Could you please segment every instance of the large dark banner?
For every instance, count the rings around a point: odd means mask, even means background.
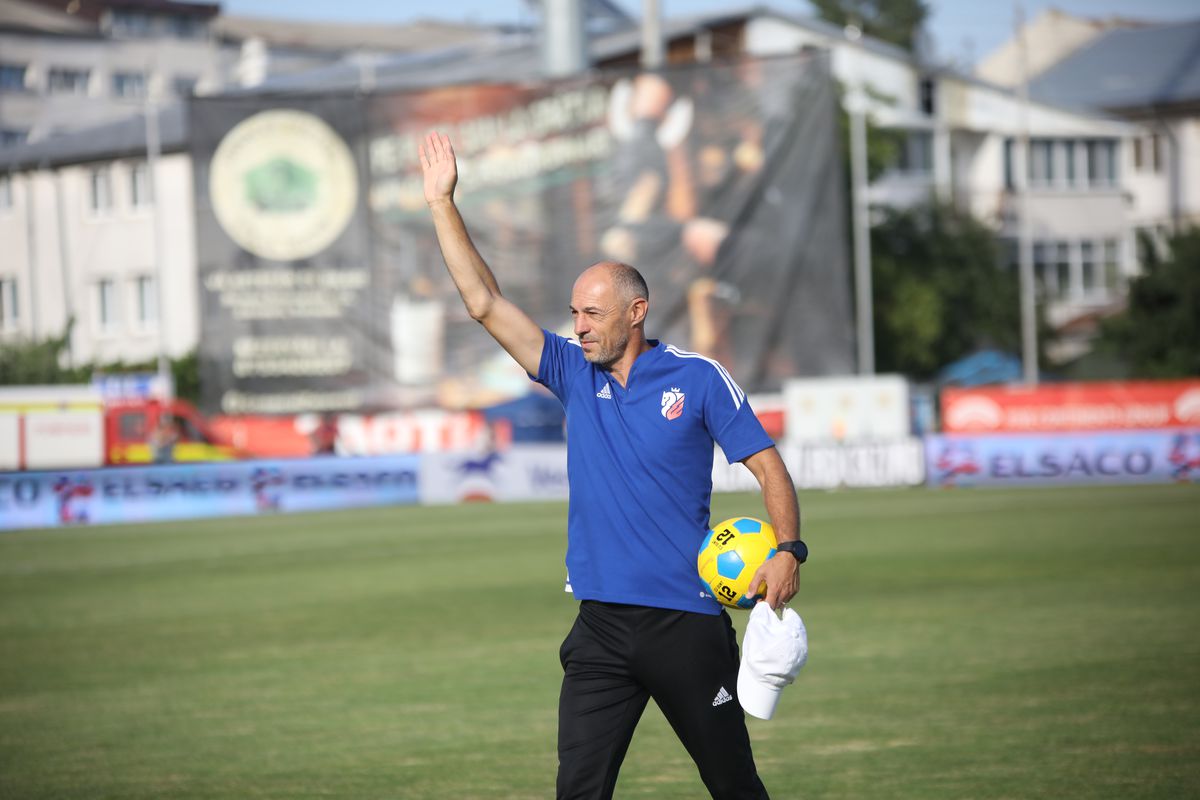
[[[377,348],[371,340],[381,325],[372,319],[374,283],[367,217],[363,103],[358,97],[234,97],[195,100],[191,108],[192,146],[196,197],[198,265],[201,329],[199,353],[204,406],[227,413],[287,413],[359,409],[379,402],[382,370],[373,364]]]
[[[506,294],[544,326],[570,336],[569,295],[574,279],[588,265],[604,258],[625,261],[641,269],[652,289],[647,335],[720,359],[748,391],[777,390],[786,377],[852,372],[853,341],[842,172],[832,83],[824,59],[800,57],[690,66],[652,74],[611,74],[564,82],[457,86],[412,93],[282,103],[273,99],[204,102],[195,149],[201,225],[201,283],[205,301],[202,339],[211,399],[227,411],[283,411],[432,405],[479,408],[529,392],[530,381],[466,313],[444,269],[422,193],[416,145],[431,128],[449,133],[460,159],[458,201],[473,238]],[[343,205],[319,216],[309,214],[324,185],[317,162],[338,162],[328,141],[282,155],[244,157],[238,126],[285,106],[320,118],[361,161],[359,207],[332,239]],[[340,283],[341,305],[292,287],[277,298],[301,317],[266,319],[267,305],[235,297],[261,271],[290,285]],[[224,222],[211,198],[224,149],[233,161],[239,213]],[[240,234],[245,208],[277,215],[295,226],[281,240],[267,227]],[[229,314],[239,304],[254,320]],[[278,241],[297,241],[299,256]]]

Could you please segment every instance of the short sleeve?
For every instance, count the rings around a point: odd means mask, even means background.
[[[544,341],[537,375],[530,378],[545,386],[565,404],[572,384],[586,363],[579,345],[572,340],[557,335],[543,329]]]
[[[753,411],[744,392],[724,368],[714,362],[714,368],[711,374],[705,397],[705,423],[710,433],[721,448],[728,462],[733,464],[774,445],[773,441],[766,433]]]

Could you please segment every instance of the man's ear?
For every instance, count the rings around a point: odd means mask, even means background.
[[[648,312],[648,300],[639,297],[634,299],[630,305],[630,317],[631,325],[635,326],[643,323]]]

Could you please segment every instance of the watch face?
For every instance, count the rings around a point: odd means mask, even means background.
[[[793,554],[797,559],[799,563],[804,563],[807,559],[808,553],[808,549],[804,542],[797,540],[781,543],[779,548]]]

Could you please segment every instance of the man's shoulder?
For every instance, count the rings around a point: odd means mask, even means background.
[[[720,389],[719,395],[726,395],[732,398],[736,406],[740,406],[745,399],[745,394],[736,383],[727,368],[717,360],[699,353],[688,351],[675,345],[664,343],[662,347],[664,356],[663,361],[666,368],[677,374],[694,376],[708,385]]]

